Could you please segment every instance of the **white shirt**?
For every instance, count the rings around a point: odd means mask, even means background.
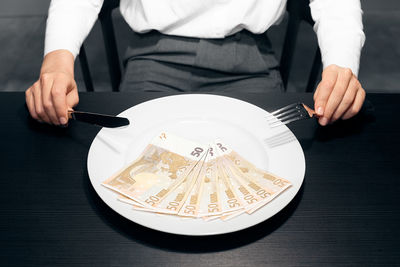
[[[169,35],[204,38],[222,38],[244,29],[257,34],[264,33],[270,26],[279,22],[285,11],[286,0],[120,0],[120,10],[123,17],[133,30],[140,33],[146,32],[154,29]],[[363,32],[362,15],[360,0],[310,0],[310,6],[313,19],[315,23],[314,29],[318,38],[324,68],[332,64],[351,68],[354,74],[358,75],[360,53],[366,37]],[[101,8],[103,0],[52,0],[50,5],[47,23],[45,45],[45,54],[58,49],[67,49],[76,57],[81,45],[93,26]]]

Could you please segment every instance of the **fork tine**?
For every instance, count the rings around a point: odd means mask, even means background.
[[[283,122],[290,119],[300,117],[302,116],[301,112],[295,112],[288,114],[279,118],[279,120],[281,120]]]
[[[274,122],[273,122],[269,125],[272,129],[273,128],[277,127],[281,125],[285,125],[295,121],[306,119],[305,117],[301,116],[296,116],[298,117],[294,117],[290,119],[286,119],[281,121],[282,120],[278,120]]]
[[[299,120],[305,119],[307,117],[305,117],[300,114],[295,114],[289,117],[286,117],[280,120],[277,120],[271,123],[270,122],[270,127],[273,128],[283,124],[287,124],[291,122],[293,122]]]
[[[300,111],[297,107],[297,106],[295,107],[290,110],[285,111],[276,115],[274,116],[279,119],[294,115],[298,114]]]
[[[285,119],[289,117],[297,116],[301,111],[300,103],[294,103],[281,108],[271,113],[269,117],[267,117],[267,120],[269,121],[273,120],[272,121],[282,120]]]
[[[270,147],[274,147],[282,145],[290,142],[295,140],[296,139],[294,135],[291,131],[287,129],[285,131],[270,137],[267,138],[263,141]]]
[[[267,121],[271,122],[270,123],[275,121],[280,120],[288,116],[292,116],[298,113],[299,113],[299,109],[297,108],[297,104],[295,107],[292,103],[291,107],[286,107],[282,108],[279,110],[280,112],[275,111],[274,113],[270,113],[268,117],[267,115]]]
[[[283,114],[283,115],[278,117],[278,116],[273,119],[274,120],[270,119],[268,121],[273,123],[274,122],[282,122],[288,119],[294,118],[302,115],[298,113],[300,112],[290,112],[292,113]]]
[[[275,112],[270,113],[273,115],[275,115],[290,109],[297,106],[298,105],[302,103],[294,103],[289,105],[288,105],[279,109],[274,111]]]
[[[287,124],[295,121],[309,118],[315,115],[309,113],[314,111],[307,107],[310,110],[307,110],[304,104],[300,103],[296,103],[284,107],[277,110],[271,113],[271,117],[266,119],[270,122],[269,123],[271,128],[273,128],[283,124]]]
[[[291,118],[287,118],[281,122],[284,124],[287,124],[295,121],[300,120],[306,119],[306,117],[302,116],[298,116]]]

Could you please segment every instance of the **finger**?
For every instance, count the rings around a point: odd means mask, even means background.
[[[350,69],[346,69],[343,71],[339,72],[336,83],[330,95],[326,104],[323,116],[320,120],[321,125],[325,125],[332,120],[331,119],[331,118],[333,114],[338,107],[341,102],[346,91],[353,76],[352,72]]]
[[[51,122],[44,110],[42,103],[41,89],[40,84],[41,83],[37,82],[32,86],[32,93],[34,100],[35,111],[40,121],[44,122],[49,123]]]
[[[313,97],[314,103],[319,97],[319,92],[321,91],[320,89],[322,86],[321,82],[320,82],[317,87],[314,93]]]
[[[57,119],[60,124],[63,125],[67,124],[68,120],[67,111],[68,110],[66,97],[68,84],[68,81],[67,81],[63,79],[59,79],[61,80],[56,80],[53,84],[52,90],[51,91],[51,95],[55,110]]]
[[[51,93],[54,81],[53,79],[46,75],[43,75],[40,80],[41,81],[41,85],[42,91],[41,89],[42,97],[42,101],[43,107],[47,115],[50,119],[51,123],[55,125],[59,125],[59,123],[56,112],[54,106],[52,97]]]
[[[345,93],[342,99],[342,100],[332,116],[331,120],[332,122],[337,120],[343,116],[343,115],[349,108],[353,103],[357,94],[358,90],[361,86],[358,80],[353,76]]]
[[[348,119],[356,115],[360,110],[364,102],[366,94],[363,88],[360,88],[357,92],[355,99],[353,103],[341,118],[345,120]]]
[[[315,104],[314,105],[315,110],[319,116],[323,115],[325,111],[325,107],[329,97],[336,83],[336,82],[338,75],[336,71],[328,70],[326,70],[323,75],[322,81],[320,83],[317,88],[316,93],[314,97]]]
[[[30,87],[27,91],[26,89],[25,95],[26,103],[30,114],[33,119],[38,120],[39,120],[39,118],[35,111],[35,107],[34,100],[31,89]]]
[[[78,91],[76,85],[74,85],[74,86],[68,93],[66,98],[68,109],[71,109],[76,106],[79,102],[79,98]]]

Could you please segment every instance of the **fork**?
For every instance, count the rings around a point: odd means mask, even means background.
[[[268,116],[267,120],[271,128],[273,128],[279,126],[283,124],[287,124],[295,121],[312,118],[314,117],[317,118],[319,117],[314,110],[309,107],[303,103],[298,102],[300,103],[294,103],[286,106],[274,111]]]

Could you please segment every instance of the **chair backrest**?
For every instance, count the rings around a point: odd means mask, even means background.
[[[314,22],[311,16],[309,5],[309,0],[288,0],[287,5],[287,10],[289,14],[289,18],[280,64],[280,70],[285,89],[287,87],[291,68],[300,24],[303,20],[313,26]],[[119,59],[112,19],[112,11],[119,6],[121,0],[105,0],[99,15],[99,19],[103,35],[109,72],[113,91],[118,91],[121,80],[121,64]],[[321,58],[319,49],[317,49],[314,58],[306,89],[307,92],[311,92],[314,90],[317,78],[321,68]],[[93,91],[93,84],[90,73],[84,46],[82,45],[79,56],[80,61],[85,84],[87,91]]]
[[[115,8],[119,7],[120,0],[104,0],[104,2],[98,17],[101,25],[107,60],[112,89],[114,91],[119,91],[119,87],[121,80],[121,68],[116,41],[112,18],[112,12]],[[83,44],[80,50],[79,57],[81,65],[84,80],[87,91],[94,91],[93,83],[89,69],[85,49]]]
[[[118,52],[114,30],[112,19],[112,13],[113,9],[118,8],[121,0],[105,0],[100,13],[99,14],[99,19],[102,29],[106,52],[107,60],[109,68],[110,77],[113,91],[118,91],[121,80],[121,67]]]
[[[286,90],[288,82],[293,61],[297,38],[299,30],[300,24],[303,21],[311,25],[311,26],[315,24],[311,16],[311,13],[309,5],[309,0],[288,0],[287,5],[287,10],[289,14],[289,18],[280,62],[280,66],[281,76]],[[315,87],[317,79],[321,69],[321,56],[319,48],[317,48],[315,54],[306,89],[306,92],[312,92]]]

